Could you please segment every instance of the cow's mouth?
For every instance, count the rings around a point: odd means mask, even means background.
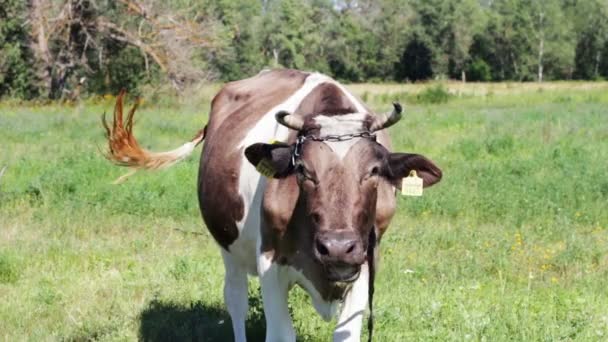
[[[327,278],[330,282],[342,282],[349,283],[353,282],[358,279],[360,272],[360,267],[354,267],[345,267],[327,268],[326,272]]]

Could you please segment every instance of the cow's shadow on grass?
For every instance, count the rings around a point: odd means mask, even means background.
[[[200,301],[186,305],[155,299],[150,302],[140,315],[139,340],[145,341],[233,341],[233,335],[231,321],[228,313],[223,306],[208,305]],[[249,305],[249,314],[246,325],[248,341],[263,341],[265,334],[265,324],[262,306],[260,298],[256,296],[250,296]]]

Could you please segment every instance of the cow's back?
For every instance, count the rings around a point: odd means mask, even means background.
[[[246,214],[247,199],[242,198],[239,181],[245,161],[243,157],[243,142],[247,135],[271,109],[283,102],[301,87],[308,74],[293,70],[274,70],[263,72],[251,78],[228,83],[220,91],[212,101],[210,117],[207,127],[207,136],[200,160],[198,186],[199,202],[204,221],[212,235],[221,246],[227,249],[235,240],[239,233],[237,223],[243,220]],[[274,131],[266,133],[272,135]]]

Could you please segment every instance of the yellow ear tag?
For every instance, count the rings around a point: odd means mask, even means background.
[[[275,173],[275,171],[271,164],[269,160],[265,159],[263,159],[257,164],[256,169],[259,173],[268,178],[270,178],[274,177]]]
[[[423,179],[418,177],[415,170],[411,170],[408,177],[403,178],[402,183],[402,195],[407,196],[422,196],[423,192]]]
[[[279,143],[280,142],[274,139],[271,139],[269,143],[270,144],[274,145],[275,144]]]

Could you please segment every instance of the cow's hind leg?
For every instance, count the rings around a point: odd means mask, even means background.
[[[234,335],[235,342],[246,342],[246,336],[245,323],[248,310],[248,287],[247,274],[245,268],[228,252],[222,249],[222,254],[225,267],[224,300],[231,318]]]

